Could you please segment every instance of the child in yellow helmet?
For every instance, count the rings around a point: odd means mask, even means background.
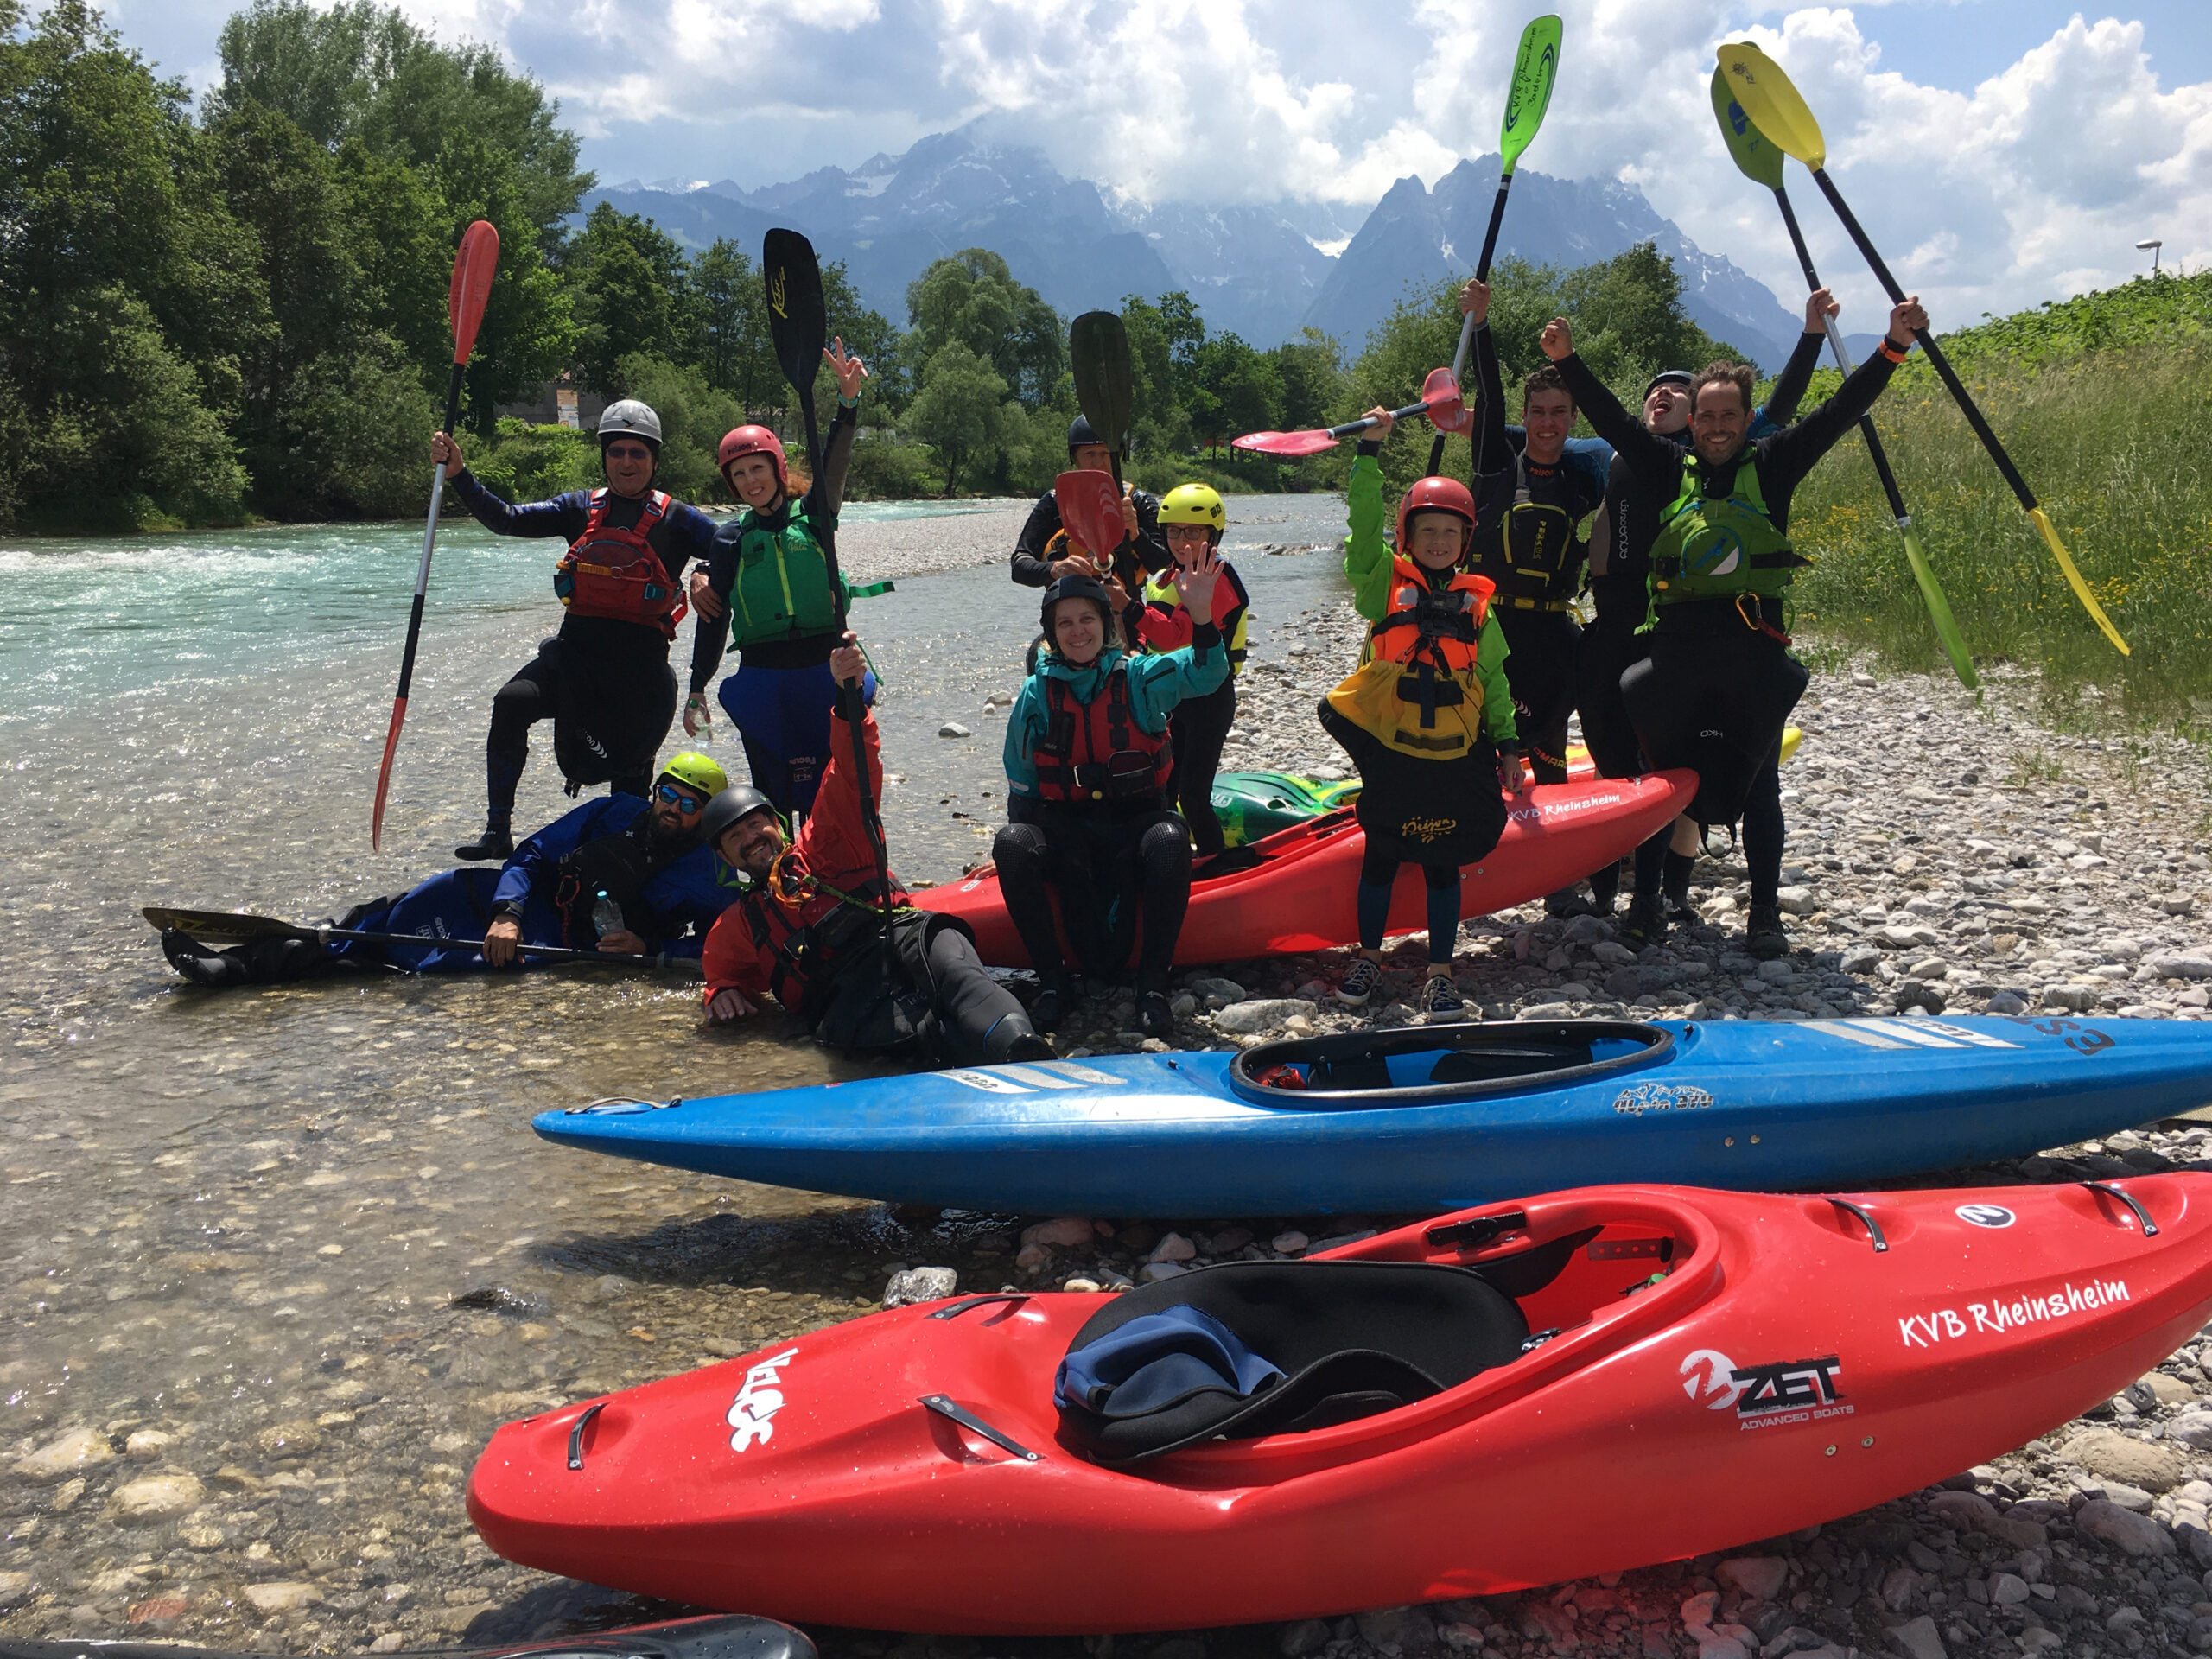
[[[1211,616],[1226,650],[1230,673],[1216,691],[1179,703],[1169,721],[1173,765],[1166,800],[1188,823],[1200,859],[1217,859],[1225,851],[1225,835],[1211,804],[1211,791],[1236,708],[1236,677],[1245,658],[1249,594],[1238,574],[1224,559],[1212,592]],[[1161,499],[1157,520],[1173,561],[1144,585],[1142,611],[1135,624],[1136,644],[1149,653],[1181,650],[1192,643],[1194,621],[1179,597],[1173,577],[1201,563],[1218,548],[1227,521],[1222,496],[1203,483],[1181,484]]]

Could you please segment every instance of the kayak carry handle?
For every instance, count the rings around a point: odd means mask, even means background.
[[[1027,1448],[1008,1435],[981,1420],[942,1394],[920,1397],[919,1403],[929,1410],[984,1438],[1025,1461],[1033,1463],[1041,1461],[1041,1454]]]
[[[1528,1224],[1525,1212],[1517,1211],[1500,1215],[1477,1217],[1430,1228],[1425,1235],[1427,1242],[1433,1246],[1454,1245],[1463,1250],[1472,1250],[1510,1233],[1526,1230]]]
[[[2140,1226],[2143,1236],[2147,1238],[2158,1236],[2159,1230],[2144,1206],[2132,1195],[2116,1185],[2094,1180],[2085,1180],[2080,1184],[2091,1191],[2109,1196],[2118,1200],[2133,1213]]]
[[[1867,1229],[1875,1253],[1886,1253],[1890,1249],[1885,1235],[1872,1215],[1859,1204],[1831,1195],[1828,1199],[1831,1204],[1857,1217]]]
[[[1020,1303],[1030,1299],[1028,1294],[1020,1293],[998,1293],[967,1297],[931,1313],[925,1317],[932,1320],[949,1320],[978,1306],[997,1303]]]
[[[573,1426],[568,1449],[568,1468],[572,1471],[582,1471],[584,1467],[582,1442],[585,1429],[605,1408],[607,1402],[601,1401],[588,1407],[578,1417]]]

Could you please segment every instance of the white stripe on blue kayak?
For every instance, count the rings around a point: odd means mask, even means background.
[[[1937,1049],[1955,1049],[1969,1046],[1910,1021],[1902,1020],[1856,1020],[1846,1023],[1910,1044]]]
[[[938,1076],[983,1091],[1014,1095],[1026,1094],[1032,1091],[1014,1082],[986,1071],[965,1069],[948,1069],[938,1072]]]
[[[1880,1050],[1901,1051],[1910,1046],[1885,1036],[1853,1027],[1835,1020],[1812,1020],[1804,1022],[1802,1027]]]
[[[1078,1082],[1097,1085],[1124,1085],[1129,1081],[1126,1077],[1109,1073],[1069,1060],[1055,1060],[1039,1064],[1036,1070],[1052,1072]]]
[[[1061,1090],[1082,1087],[1079,1082],[1037,1067],[1020,1065],[1005,1064],[992,1068],[995,1075],[1041,1089]]]
[[[1903,1022],[1977,1046],[2005,1049],[2017,1049],[2019,1046],[1986,1033],[1951,1024],[1933,1020]]]

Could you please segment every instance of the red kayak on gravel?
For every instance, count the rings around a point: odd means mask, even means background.
[[[971,1295],[867,1316],[702,1370],[569,1407],[499,1429],[472,1473],[467,1511],[487,1545],[515,1562],[671,1600],[845,1626],[982,1635],[1177,1630],[1281,1620],[1522,1588],[1719,1550],[1862,1510],[2019,1446],[2125,1387],[2195,1334],[2212,1311],[2212,1177],[2181,1173],[2065,1185],[1784,1197],[1650,1185],[1587,1188],[1457,1212],[1305,1260],[1225,1262],[1116,1295],[1058,1294]],[[1592,1524],[1592,1493],[1625,1494]]]
[[[1258,864],[1195,882],[1173,962],[1187,966],[1312,951],[1357,943],[1356,891],[1365,842],[1351,808],[1311,819],[1250,843]],[[1539,786],[1509,798],[1509,823],[1496,849],[1463,872],[1461,916],[1467,918],[1515,906],[1567,887],[1632,849],[1684,809],[1696,791],[1695,773],[1679,769],[1633,779],[1602,779]],[[982,961],[996,967],[1032,966],[1005,906],[995,874],[978,874],[914,893],[917,906],[958,917],[972,929]],[[1386,926],[1391,936],[1426,931],[1425,889],[1417,868],[1402,868]]]

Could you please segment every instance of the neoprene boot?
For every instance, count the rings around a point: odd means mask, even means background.
[[[1172,1009],[1166,988],[1156,984],[1147,986],[1141,983],[1137,1003],[1138,1026],[1146,1037],[1163,1039],[1173,1034],[1174,1021]]]
[[[1764,961],[1787,957],[1790,950],[1789,940],[1782,923],[1778,906],[1750,906],[1744,946],[1749,955]]]
[[[1621,863],[1618,861],[1592,873],[1588,879],[1592,897],[1591,912],[1600,917],[1610,917],[1614,913],[1621,877]]]
[[[489,823],[476,841],[455,847],[454,853],[457,858],[469,861],[507,861],[514,852],[514,843],[509,826],[504,823]]]
[[[1662,899],[1656,893],[1637,893],[1632,896],[1625,917],[1615,928],[1619,942],[1638,951],[1664,938],[1668,926]]]
[[[1663,858],[1662,887],[1669,918],[1674,921],[1688,921],[1694,918],[1689,902],[1690,879],[1695,861],[1694,855],[1680,854],[1669,848]]]
[[[985,1046],[988,1064],[1054,1059],[1058,1055],[1051,1042],[1035,1030],[1026,1014],[1017,1012],[1002,1015],[986,1033]]]
[[[1049,1033],[1056,1029],[1073,1007],[1075,1000],[1071,976],[1063,971],[1040,975],[1041,988],[1030,1005],[1027,1020],[1035,1031]]]
[[[188,982],[203,987],[216,988],[248,983],[251,976],[246,963],[239,958],[219,950],[211,950],[180,930],[168,929],[161,936],[162,949],[169,963]]]
[[[1567,918],[1591,913],[1592,906],[1582,896],[1578,882],[1545,896],[1544,906],[1547,915],[1555,918]]]

